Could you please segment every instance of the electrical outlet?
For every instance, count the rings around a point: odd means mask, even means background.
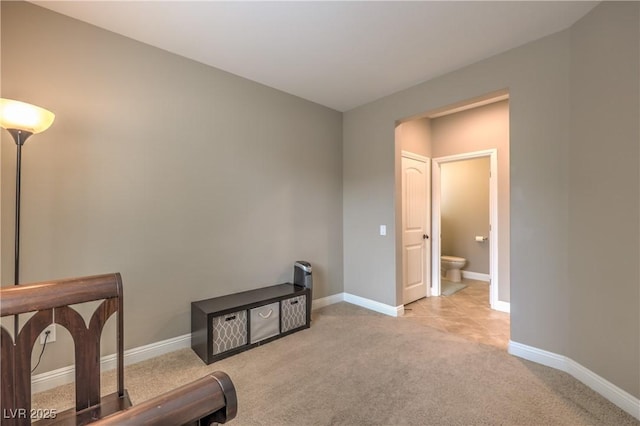
[[[50,343],[54,342],[56,339],[56,331],[55,324],[50,324],[40,335],[40,344],[44,344],[45,342],[45,336],[46,340],[47,344]],[[46,335],[47,331],[49,334],[47,338]]]

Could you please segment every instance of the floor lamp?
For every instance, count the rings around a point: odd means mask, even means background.
[[[22,146],[31,135],[42,132],[49,128],[54,121],[55,115],[51,112],[43,108],[22,102],[9,99],[0,98],[0,126],[8,131],[15,141],[17,148],[16,177],[16,191],[14,241],[15,242],[14,261],[14,286],[19,284],[20,228],[20,205],[21,183],[21,154]],[[19,325],[17,315],[14,322],[14,338],[17,338]]]

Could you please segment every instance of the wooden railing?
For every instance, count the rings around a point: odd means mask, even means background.
[[[170,425],[193,424],[209,424],[213,422],[224,422],[235,417],[237,403],[234,385],[225,373],[218,372],[136,407],[131,408],[131,403],[124,386],[123,299],[121,274],[110,274],[45,282],[0,288],[0,316],[5,317],[35,312],[21,328],[17,336],[12,336],[4,327],[0,327],[0,403],[2,408],[1,423],[8,426],[31,424],[31,355],[36,340],[46,327],[54,323],[67,329],[74,341],[75,359],[75,408],[62,413],[56,413],[56,417],[42,420],[37,424],[68,424],[79,425],[92,423],[103,417],[102,424],[155,424]],[[117,392],[100,397],[100,342],[103,328],[107,320],[117,312],[116,338],[117,344]],[[91,316],[87,327],[82,316],[69,305],[102,300]]]
[[[215,372],[198,380],[167,393],[104,418],[92,424],[97,426],[144,425],[184,425],[189,424],[205,426],[215,423],[223,423],[234,418],[237,410],[237,400],[234,387],[228,375],[221,372]]]

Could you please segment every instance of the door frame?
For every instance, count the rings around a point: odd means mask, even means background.
[[[432,173],[432,162],[430,158],[408,151],[402,150],[400,158],[404,157],[425,163],[426,170],[425,177],[426,181],[425,190],[426,191],[425,198],[427,205],[425,209],[425,231],[429,238],[425,243],[425,255],[424,264],[425,266],[423,279],[425,286],[425,296],[430,298],[432,286],[430,278],[432,276],[431,259],[430,259],[433,248],[429,241],[431,237],[432,230],[431,225],[432,221],[431,217],[432,203],[431,188],[432,184],[429,180]],[[401,251],[402,260],[401,264],[402,272],[402,279],[401,284],[404,288],[405,261],[404,256],[404,235],[401,231],[400,236],[402,250]],[[402,212],[401,223],[401,230],[404,230],[404,212]],[[401,203],[403,203],[404,197],[404,192],[401,187]],[[404,299],[402,303],[404,306]]]
[[[489,237],[490,245],[490,305],[492,309],[500,310],[499,295],[499,283],[498,260],[499,256],[498,241],[499,224],[498,217],[498,183],[497,148],[433,158],[432,177],[432,223],[431,227],[432,235],[432,277],[431,282],[432,286],[431,294],[435,296],[441,295],[441,266],[440,262],[441,252],[441,164],[486,157],[490,158],[489,202],[490,206],[490,233]]]

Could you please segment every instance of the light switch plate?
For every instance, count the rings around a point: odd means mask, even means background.
[[[386,230],[386,225],[380,225],[380,235],[382,236],[386,236],[387,228]]]

